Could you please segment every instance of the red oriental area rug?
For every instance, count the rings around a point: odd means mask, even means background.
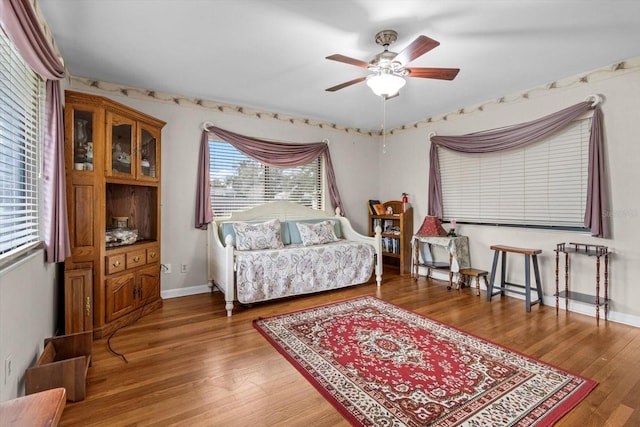
[[[587,396],[597,383],[553,366],[372,297],[360,297],[345,301],[254,321],[254,326],[355,426],[546,426],[554,423]]]

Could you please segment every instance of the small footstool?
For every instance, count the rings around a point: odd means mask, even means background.
[[[479,283],[480,277],[484,277],[485,287],[489,290],[489,286],[487,278],[488,272],[486,271],[473,268],[467,268],[459,270],[459,279],[458,286],[459,288],[461,283],[464,284],[468,280],[469,287],[471,287],[471,278],[475,278],[476,286],[476,295],[480,296]]]

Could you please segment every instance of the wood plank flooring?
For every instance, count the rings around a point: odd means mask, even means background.
[[[556,317],[555,306],[535,306],[526,314],[523,300],[509,297],[496,297],[488,303],[484,291],[479,298],[469,289],[447,291],[445,282],[388,275],[379,289],[374,283],[336,291],[237,308],[233,317],[226,318],[222,295],[218,292],[165,300],[163,308],[139,320],[135,324],[117,332],[111,341],[112,348],[126,357],[128,364],[108,351],[106,338],[94,341],[94,359],[88,375],[87,398],[79,403],[68,402],[61,419],[61,426],[163,426],[174,425],[199,426],[349,426],[344,419],[297,370],[284,359],[252,326],[253,319],[310,307],[361,295],[372,295],[597,381],[599,385],[589,396],[559,422],[558,426],[640,426],[640,329],[602,320],[598,328],[594,318],[562,311]]]

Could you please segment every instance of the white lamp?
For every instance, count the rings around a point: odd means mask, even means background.
[[[396,95],[398,92],[406,83],[405,79],[399,76],[386,72],[382,72],[368,76],[366,80],[367,85],[369,86],[376,95],[384,97],[390,97]]]

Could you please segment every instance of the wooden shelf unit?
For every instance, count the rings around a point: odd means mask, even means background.
[[[383,204],[385,208],[391,207],[393,211],[393,215],[383,215],[369,214],[369,235],[374,237],[376,225],[380,225],[382,229],[382,239],[383,261],[386,264],[396,266],[399,270],[399,274],[403,275],[411,273],[411,240],[413,233],[413,212],[412,207],[407,208],[405,212],[402,211],[402,201],[388,201]]]
[[[68,285],[68,289],[76,289],[77,298],[71,297],[67,322],[73,325],[82,325],[83,321],[72,316],[86,316],[87,310],[86,298],[90,295],[93,333],[94,338],[103,337],[142,314],[162,306],[160,292],[161,202],[161,131],[165,122],[104,97],[69,91],[65,91],[65,163],[71,256],[65,260],[65,279],[75,279],[75,286]],[[127,227],[137,233],[137,241],[128,245],[108,243],[106,235],[114,217],[127,217]],[[92,292],[81,288],[92,282]],[[89,270],[92,278],[82,274]]]

